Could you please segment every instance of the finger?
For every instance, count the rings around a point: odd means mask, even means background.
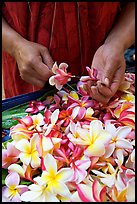
[[[107,97],[111,97],[112,96],[112,92],[110,88],[106,86],[99,81],[97,81],[97,86],[99,93],[100,93],[105,96]]]
[[[104,96],[100,93],[99,92],[97,87],[93,86],[91,88],[91,94],[92,98],[93,98],[98,101],[104,104],[108,103],[108,102],[110,98]]]
[[[37,63],[33,64],[32,67],[36,72],[38,75],[37,77],[42,80],[45,81],[47,81],[49,78],[53,73],[52,72],[48,67],[48,66],[43,63],[42,60],[38,60],[40,61],[37,61]]]
[[[117,71],[115,75],[111,85],[110,88],[111,91],[113,95],[115,94],[118,89],[120,85],[123,80],[124,74],[125,70],[124,72],[125,68],[124,67],[120,67]]]
[[[110,82],[111,83],[116,71],[118,67],[117,68],[118,65],[114,63],[112,65],[111,61],[107,62],[106,63],[106,64],[104,68],[104,70],[102,74],[103,74],[101,82],[102,82],[102,84],[106,85],[108,88],[110,86]]]
[[[45,81],[39,79],[35,77],[34,78],[32,74],[31,76],[29,75],[22,76],[20,73],[21,78],[28,83],[39,87],[41,88],[44,87],[45,83]]]
[[[42,59],[45,64],[46,65],[47,65],[49,69],[51,69],[54,63],[54,62],[47,48],[43,49],[42,50],[41,55]]]

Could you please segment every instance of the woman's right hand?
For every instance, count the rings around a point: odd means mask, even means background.
[[[49,69],[51,69],[54,62],[53,61],[51,57],[47,48],[37,43],[31,42],[25,39],[21,39],[23,40],[17,42],[15,48],[14,46],[14,50],[13,55],[17,63],[21,78],[25,81],[31,84],[39,87],[43,87],[45,84],[45,83],[49,78],[52,74],[52,71]]]

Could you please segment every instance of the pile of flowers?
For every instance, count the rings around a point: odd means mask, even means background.
[[[62,63],[58,66],[56,62],[53,67],[53,71],[54,75],[49,79],[49,83],[56,86],[58,90],[52,95],[47,97],[44,101],[31,101],[28,105],[27,111],[28,115],[20,119],[16,119],[19,123],[10,128],[10,135],[12,140],[8,142],[2,152],[2,168],[9,170],[5,179],[5,183],[2,189],[2,195],[3,201],[18,202],[131,202],[135,201],[135,78],[134,74],[129,73],[125,73],[125,78],[122,83],[117,92],[107,105],[103,105],[90,97],[90,85],[97,82],[96,75],[96,70],[87,67],[88,76],[82,76],[76,85],[76,89],[70,90],[63,87],[74,76],[67,72],[68,64]]]

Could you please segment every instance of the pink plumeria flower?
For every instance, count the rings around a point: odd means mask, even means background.
[[[79,183],[87,176],[87,171],[86,171],[89,167],[91,163],[90,159],[88,157],[87,159],[72,161],[70,164],[71,167],[73,171],[73,175],[71,179],[74,183],[75,181],[77,185]]]
[[[21,202],[21,197],[20,199],[21,194],[27,191],[28,189],[29,188],[25,185],[19,185],[20,181],[20,177],[19,176],[16,172],[11,172],[13,173],[8,174],[5,180],[5,182],[6,186],[2,187],[2,195],[10,200],[10,202]]]
[[[55,85],[55,87],[59,90],[61,90],[63,86],[64,85],[69,81],[71,80],[71,77],[73,77],[71,73],[67,73],[67,71],[68,65],[65,63],[61,63],[59,66],[58,68],[58,66],[56,62],[55,62],[53,66],[52,71],[55,74],[49,78],[49,84],[53,86]]]
[[[36,101],[32,100],[34,101],[29,102],[28,106],[30,107],[26,109],[26,112],[29,113],[34,114],[39,112],[40,111],[45,109],[45,105],[40,101]]]
[[[38,152],[36,147],[37,141],[38,140],[37,135],[35,135],[30,139],[30,143],[28,140],[24,139],[20,140],[16,145],[16,148],[20,150],[21,153],[19,155],[20,159],[23,163],[27,165],[31,164],[32,167],[35,168],[39,167],[40,165],[41,160],[40,160]]]
[[[18,161],[20,152],[14,145],[13,142],[9,142],[7,143],[7,147],[6,149],[2,149],[2,168],[6,168],[5,169],[13,163],[16,163]]]
[[[86,67],[88,74],[88,76],[82,76],[80,79],[80,81],[84,82],[91,81],[97,82],[97,69],[93,68],[89,68],[87,65]]]
[[[88,100],[89,98],[88,96],[82,97],[81,100],[77,100],[68,96],[69,100],[71,100],[73,102],[67,109],[67,110],[72,109],[72,117],[73,119],[77,118],[75,119],[79,120],[83,119],[86,113],[86,109],[90,107],[93,107],[94,105],[94,100]]]
[[[32,130],[28,130],[28,129],[25,124],[18,124],[16,125],[11,127],[10,130],[10,135],[14,141],[15,142],[17,142],[21,140],[22,139],[28,139],[32,137],[33,133],[33,131]]]
[[[106,193],[106,186],[102,186],[97,180],[92,181],[94,182],[90,182],[87,184],[81,183],[77,185],[77,191],[73,193],[70,199],[70,202],[104,202],[108,199],[105,198],[107,198]]]
[[[59,109],[56,109],[51,115],[50,124],[45,124],[43,128],[45,129],[43,130],[47,130],[45,132],[45,136],[49,134],[50,132],[54,127],[58,120],[59,114]]]

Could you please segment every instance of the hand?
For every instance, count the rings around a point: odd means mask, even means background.
[[[16,48],[14,51],[14,56],[16,60],[20,74],[21,78],[25,81],[33,85],[35,85],[39,87],[43,87],[45,84],[45,83],[52,74],[52,71],[49,69],[52,68],[53,62],[53,61],[49,53],[47,48],[42,45],[32,42],[28,41],[24,39],[17,43]]]
[[[109,101],[111,97],[115,94],[119,87],[124,77],[125,70],[125,66],[124,51],[114,45],[106,44],[104,44],[100,47],[99,47],[94,56],[91,67],[92,67],[96,68],[98,72],[97,77],[98,81],[96,86],[92,86],[91,89],[92,97],[97,100],[105,104]]]

